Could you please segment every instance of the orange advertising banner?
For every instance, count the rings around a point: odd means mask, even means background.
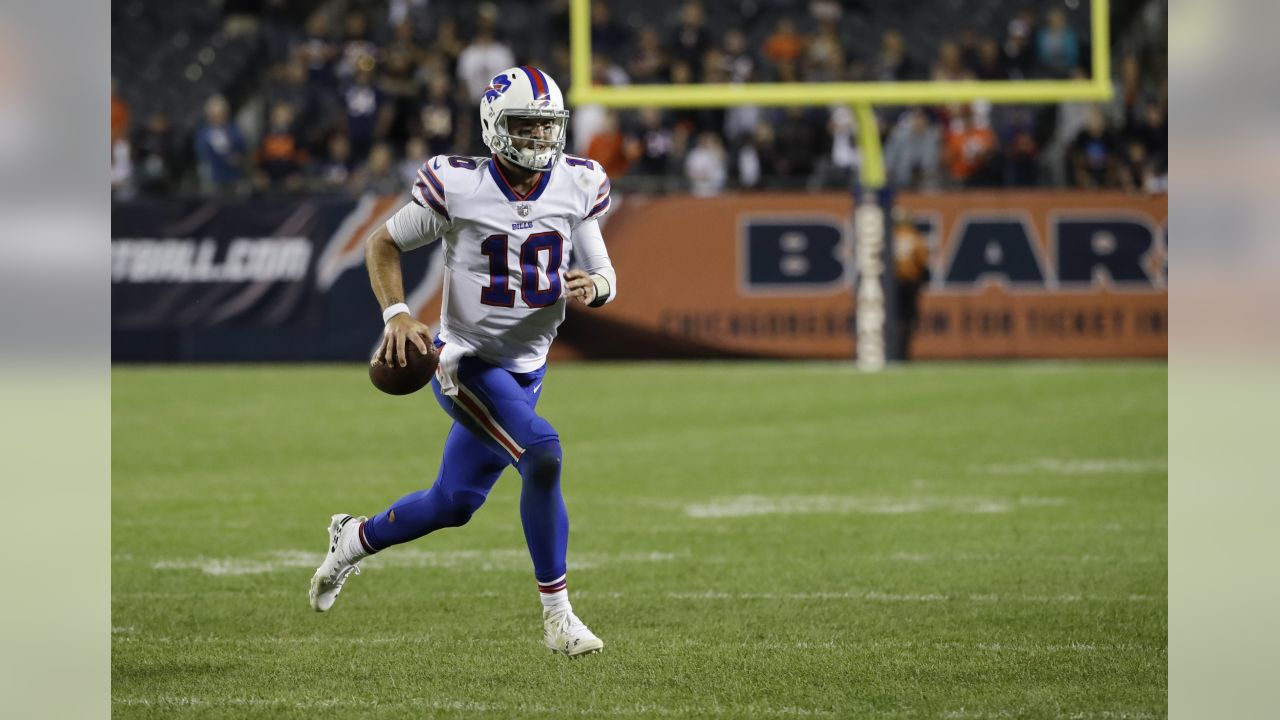
[[[619,298],[603,312],[577,311],[562,330],[561,355],[635,357],[729,356],[752,357],[851,358],[855,353],[857,267],[854,259],[853,199],[846,193],[760,193],[713,198],[628,196],[609,217],[604,231],[619,278]],[[917,358],[1160,357],[1167,356],[1167,197],[1141,197],[1115,193],[1035,192],[900,194],[895,203],[906,210],[929,249],[929,279],[920,298],[920,321],[911,353]]]

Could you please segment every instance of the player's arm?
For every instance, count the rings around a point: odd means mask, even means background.
[[[384,342],[374,357],[388,364],[398,362],[402,367],[406,364],[404,351],[406,340],[413,342],[425,355],[430,337],[430,328],[416,319],[406,304],[400,257],[402,253],[426,245],[438,238],[447,228],[447,222],[433,210],[420,206],[416,202],[407,204],[386,223],[376,228],[365,241],[365,259],[372,289],[382,309],[385,326]]]
[[[565,273],[567,295],[590,307],[600,307],[614,300],[617,295],[617,279],[598,223],[594,218],[582,222],[573,231],[574,253],[581,267]]]

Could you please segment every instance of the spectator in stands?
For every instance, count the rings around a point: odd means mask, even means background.
[[[455,149],[455,129],[458,125],[456,120],[460,111],[454,104],[454,95],[449,77],[437,74],[429,83],[425,102],[419,110],[420,131],[428,149],[429,155],[435,155],[461,151],[467,146],[464,141]]]
[[[635,174],[649,176],[661,176],[670,173],[673,162],[673,143],[672,131],[664,125],[661,110],[649,106],[640,111],[640,122],[639,137],[641,148],[640,156],[636,160]]]
[[[324,139],[337,121],[337,111],[331,94],[324,92],[317,86],[310,83],[306,55],[297,51],[294,56],[268,84],[264,95],[269,107],[284,102],[294,109],[294,133],[302,148],[310,152],[317,152],[323,148]]]
[[[773,150],[774,144],[773,127],[768,122],[760,121],[752,130],[751,134],[740,144],[735,155],[734,171],[736,183],[742,189],[754,189],[760,187],[764,176],[773,172]]]
[[[368,163],[354,173],[350,181],[350,191],[359,194],[389,195],[403,192],[406,186],[394,162],[394,155],[388,143],[377,143],[370,151]]]
[[[831,82],[844,80],[845,54],[835,21],[827,20],[820,23],[818,33],[808,44],[804,56],[804,79],[808,82]]]
[[[263,0],[260,29],[267,61],[271,64],[283,63],[289,58],[290,50],[300,35],[292,23],[291,12],[291,0]]]
[[[990,126],[985,111],[968,104],[960,106],[952,118],[945,141],[945,153],[952,180],[965,187],[983,187],[999,184],[999,173],[995,162],[998,149],[997,139]]]
[[[1052,123],[1053,133],[1042,157],[1049,185],[1060,187],[1072,184],[1070,165],[1071,161],[1069,148],[1086,125],[1086,119],[1093,106],[1090,102],[1062,102],[1055,107],[1051,106],[1050,111],[1055,117]],[[1080,80],[1086,77],[1084,71],[1078,68],[1072,74],[1071,79]]]
[[[399,172],[401,184],[399,191],[405,191],[417,181],[417,171],[436,153],[431,153],[425,141],[420,137],[415,136],[408,140],[405,147],[405,156],[399,165]]]
[[[307,64],[311,84],[316,87],[329,88],[336,88],[336,76],[334,72],[334,63],[338,53],[338,46],[332,41],[329,17],[324,10],[317,10],[307,19],[305,38],[300,47],[300,51]]]
[[[268,130],[262,137],[256,157],[258,170],[255,176],[255,184],[260,188],[286,189],[293,192],[301,187],[302,171],[307,161],[307,154],[294,134],[294,109],[286,103],[278,102],[271,107]]]
[[[628,42],[628,36],[625,26],[614,22],[611,17],[608,4],[602,0],[592,0],[590,7],[590,24],[591,46],[594,52],[616,53],[625,49]]]
[[[1114,135],[1108,130],[1102,110],[1097,106],[1091,106],[1086,116],[1085,127],[1080,132],[1073,143],[1069,154],[1073,183],[1078,187],[1092,189],[1119,187],[1117,145]]]
[[[1048,75],[1055,78],[1067,78],[1073,70],[1079,66],[1079,49],[1075,30],[1069,26],[1065,11],[1060,8],[1054,8],[1048,12],[1047,27],[1041,29],[1036,41],[1036,50],[1038,62]]]
[[[728,77],[728,82],[735,83],[744,83],[751,82],[755,71],[755,60],[748,48],[746,36],[740,29],[730,29],[725,34],[722,46],[722,55]]]
[[[388,48],[384,53],[385,62],[381,66],[377,81],[378,88],[391,110],[392,121],[386,137],[399,145],[407,140],[417,122],[420,88],[411,54],[408,50],[402,47]]]
[[[167,115],[162,112],[150,114],[145,124],[136,131],[131,142],[133,157],[135,184],[140,193],[150,195],[166,195],[172,192],[176,183],[180,152]]]
[[[1135,118],[1140,117],[1139,106],[1144,97],[1142,80],[1138,58],[1131,53],[1122,57],[1118,63],[1119,75],[1115,82],[1114,93],[1110,115],[1122,123],[1129,124]]]
[[[804,37],[797,32],[794,21],[786,16],[777,21],[773,33],[766,39],[762,50],[764,56],[772,65],[773,73],[779,82],[790,82],[799,81],[798,63],[805,51],[807,42]]]
[[[674,39],[671,44],[673,62],[682,62],[688,67],[692,76],[697,77],[703,73],[702,63],[705,52],[712,44],[711,36],[705,26],[705,14],[701,3],[694,0],[690,0],[681,7],[680,20],[674,32]]]
[[[111,86],[111,180],[113,196],[122,199],[130,197],[134,193],[132,155],[129,138],[131,113],[128,105],[118,94],[118,82],[112,77]]]
[[[460,56],[467,46],[459,36],[456,21],[445,19],[438,24],[435,38],[429,43],[431,52],[440,54],[442,66],[451,76],[456,76]],[[483,81],[486,85],[491,76]]]
[[[604,126],[593,137],[587,149],[586,156],[600,163],[610,178],[614,180],[625,176],[632,163],[643,153],[639,141],[623,133],[617,111],[610,111],[606,114]]]
[[[962,61],[960,49],[956,43],[950,40],[942,42],[939,46],[938,57],[932,69],[932,79],[937,82],[950,82],[972,80],[973,76]]]
[[[956,41],[960,57],[960,63],[971,72],[978,65],[980,40],[972,28],[965,28],[960,33],[959,37]]]
[[[129,105],[119,94],[118,80],[114,76],[111,80],[111,120],[110,139],[113,144],[119,139],[127,139],[131,130],[131,111]]]
[[[1031,45],[1031,34],[1033,26],[1028,22],[1027,15],[1021,14],[1008,24],[1006,37],[1002,48],[1004,57],[1004,65],[1011,79],[1027,79],[1032,77],[1035,61]]]
[[[810,0],[809,5],[810,16],[816,21],[820,23],[825,22],[838,22],[843,15],[843,9],[841,0]],[[844,0],[845,3],[852,5],[858,4],[856,0],[852,4],[848,0]]]
[[[911,109],[901,115],[890,134],[885,147],[885,166],[890,182],[898,188],[917,190],[932,190],[938,188],[938,173],[941,144],[941,135],[937,127],[931,123],[925,112],[920,109]]]
[[[344,33],[342,50],[335,69],[339,82],[347,81],[355,76],[362,68],[367,67],[366,58],[376,57],[379,48],[371,41],[367,16],[359,10],[353,10],[347,14],[344,23]]]
[[[807,108],[789,107],[784,110],[776,125],[775,136],[776,157],[775,162],[776,177],[793,181],[788,185],[795,185],[795,181],[807,181],[814,172],[817,159],[827,154],[825,128]]]
[[[727,178],[726,158],[719,136],[711,132],[704,132],[698,136],[697,145],[689,153],[685,161],[685,174],[690,184],[690,189],[693,195],[703,197],[717,195],[724,189]]]
[[[393,30],[391,41],[381,50],[388,57],[397,54],[401,54],[405,56],[410,66],[415,68],[421,61],[425,53],[425,46],[429,43],[427,38],[419,38],[417,29],[411,20],[406,19],[392,24]]]
[[[917,79],[918,71],[906,52],[905,43],[899,30],[891,29],[885,31],[882,36],[881,48],[870,70],[872,80],[884,82],[900,81]]]
[[[1039,172],[1039,148],[1035,139],[1032,124],[1028,118],[1010,125],[1008,138],[1005,144],[1008,149],[1006,154],[1005,185],[1016,187],[1033,187],[1038,184]]]
[[[630,84],[631,80],[625,69],[609,55],[604,53],[593,53],[591,66],[592,80],[594,84],[614,86]]]
[[[351,158],[350,144],[346,135],[340,131],[331,134],[327,144],[327,151],[324,160],[315,166],[315,178],[320,190],[341,190],[347,187],[351,176],[353,165]]]
[[[737,105],[725,109],[723,134],[730,147],[736,147],[744,140],[751,135],[763,116],[763,110],[757,105]]]
[[[136,191],[133,179],[133,167],[129,139],[126,137],[122,137],[111,143],[111,191],[113,199],[124,200],[132,199]]]
[[[1159,183],[1154,165],[1147,153],[1146,146],[1138,139],[1129,139],[1126,144],[1125,157],[1118,167],[1118,177],[1121,187],[1129,193],[1150,192],[1159,192]]]
[[[893,210],[892,242],[895,261],[896,294],[897,304],[897,342],[896,355],[903,360],[910,360],[913,335],[918,326],[919,298],[922,289],[930,280],[929,257],[928,248],[917,227],[913,216],[903,208],[898,207]]]
[[[198,162],[198,170],[202,189],[210,195],[235,191],[242,180],[245,157],[245,140],[239,128],[230,118],[230,109],[225,97],[215,94],[207,100],[204,108],[205,122],[198,130],[195,137],[195,151]]]
[[[575,108],[572,115],[573,152],[579,155],[586,155],[591,142],[595,135],[603,130],[606,123],[607,110],[603,106],[592,104],[583,104]],[[629,81],[626,71],[603,54],[593,52],[591,66],[591,83],[597,85],[626,85]]]
[[[856,137],[857,127],[852,111],[847,105],[839,104],[830,109],[827,127],[827,133],[830,140],[830,150],[822,165],[822,184],[840,187],[849,187],[858,170],[861,158],[858,150]]]
[[[977,59],[975,64],[972,68],[972,73],[976,79],[984,81],[997,81],[1009,79],[1009,74],[1004,63],[999,44],[993,37],[983,37],[979,42],[977,52]]]
[[[1141,122],[1131,122],[1126,128],[1126,135],[1141,142],[1144,148],[1145,154],[1151,161],[1157,175],[1165,174],[1167,170],[1167,155],[1168,135],[1166,108],[1155,102],[1147,102],[1143,110]]]
[[[508,46],[499,41],[496,36],[495,28],[498,11],[494,5],[487,2],[481,4],[477,12],[477,31],[474,39],[459,55],[457,65],[457,76],[462,87],[472,102],[478,103],[493,77],[502,71],[516,64],[514,55]]]
[[[394,110],[381,91],[373,85],[373,58],[366,55],[351,82],[343,91],[347,130],[350,142],[352,159],[358,164],[364,160],[375,141],[385,138],[392,122]]]
[[[632,54],[627,66],[628,73],[634,82],[642,84],[652,84],[664,82],[669,78],[669,63],[666,51],[663,47],[657,31],[649,24],[640,29],[638,37],[638,46]]]

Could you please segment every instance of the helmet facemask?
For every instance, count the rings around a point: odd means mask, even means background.
[[[514,164],[532,171],[544,171],[550,169],[564,151],[569,113],[566,109],[541,109],[500,110],[494,121],[491,149]],[[511,134],[507,124],[510,118],[526,118],[550,121],[551,127],[547,137],[539,138]]]

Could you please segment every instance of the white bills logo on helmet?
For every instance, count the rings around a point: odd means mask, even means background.
[[[480,114],[483,142],[495,154],[518,166],[535,171],[547,170],[558,160],[564,149],[569,113],[565,108],[561,90],[552,78],[534,66],[521,66],[508,69],[495,76],[486,89],[480,101]],[[513,135],[508,128],[508,120],[513,117],[539,119],[549,121],[552,129],[548,137],[533,138]]]

